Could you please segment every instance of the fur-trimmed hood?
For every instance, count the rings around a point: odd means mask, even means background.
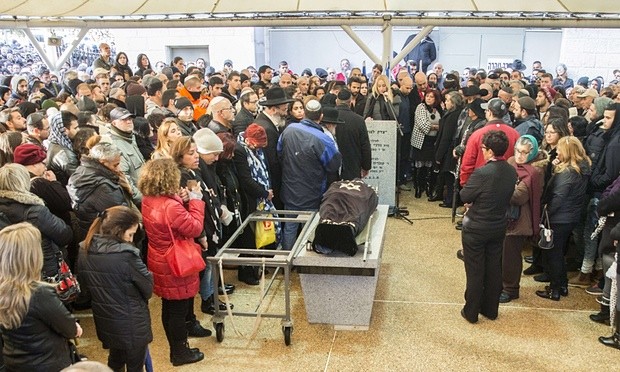
[[[44,201],[41,198],[34,194],[29,192],[27,193],[16,192],[14,191],[0,190],[0,198],[10,199],[22,204],[33,205],[45,205]]]
[[[538,154],[535,159],[534,159],[529,163],[534,167],[539,168],[543,168],[547,166],[549,162],[549,155],[547,151],[540,149]]]

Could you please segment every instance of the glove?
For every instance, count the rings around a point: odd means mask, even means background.
[[[233,218],[233,216],[231,212],[229,211],[225,205],[223,205],[221,206],[222,214],[220,217],[221,222],[226,226],[228,226],[231,222]]]

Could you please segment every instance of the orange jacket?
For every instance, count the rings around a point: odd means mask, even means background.
[[[205,99],[210,100],[208,96],[201,95],[201,97],[195,100],[193,98],[191,94],[185,87],[177,88],[180,95],[189,99],[192,104],[194,109],[193,118],[195,122],[201,117],[206,114],[206,107],[204,108],[199,106],[200,101]]]

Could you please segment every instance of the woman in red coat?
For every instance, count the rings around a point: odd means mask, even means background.
[[[154,293],[162,298],[162,322],[170,347],[170,361],[175,366],[197,362],[204,358],[204,354],[196,348],[190,349],[187,341],[188,333],[193,336],[198,326],[202,329],[201,336],[207,336],[211,334],[209,330],[204,330],[196,320],[193,311],[193,300],[199,289],[199,277],[197,273],[184,277],[175,277],[164,256],[173,243],[170,230],[176,240],[192,239],[199,236],[203,231],[204,210],[205,206],[200,190],[179,189],[180,179],[180,171],[172,159],[158,159],[147,163],[142,170],[138,186],[143,195],[142,208],[144,226],[148,239],[148,268],[153,273],[154,283]]]

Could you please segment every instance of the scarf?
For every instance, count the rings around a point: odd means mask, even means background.
[[[113,134],[129,143],[133,143],[133,132],[128,132],[122,131],[116,127],[112,125],[109,128],[112,133]]]
[[[267,169],[266,162],[263,150],[260,148],[253,150],[245,143],[245,132],[241,132],[237,138],[237,142],[245,149],[246,157],[252,179],[264,187],[265,191],[271,189],[268,170]],[[262,197],[256,199],[256,206],[264,205],[263,206],[262,210],[268,211],[276,209],[272,201]],[[279,242],[280,232],[280,223],[275,222],[276,230],[276,234]]]
[[[71,141],[66,133],[66,129],[64,125],[61,112],[59,112],[50,118],[50,131],[49,140],[51,143],[55,143],[66,148],[73,150],[73,146]]]

